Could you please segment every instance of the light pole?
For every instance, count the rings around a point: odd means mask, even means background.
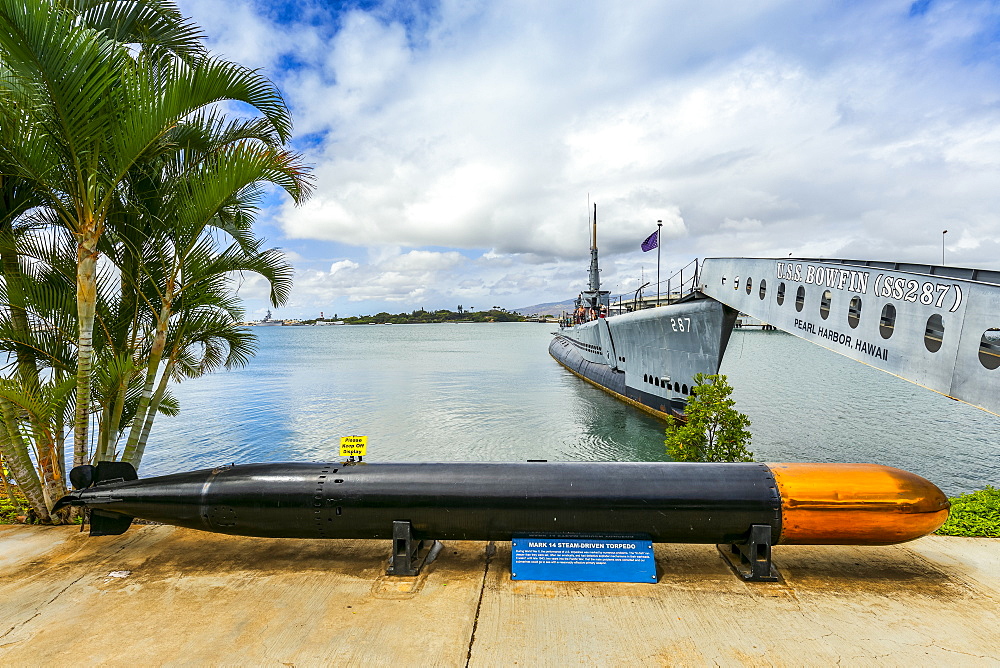
[[[942,265],[946,264],[945,263],[945,235],[947,234],[948,230],[943,230],[942,233]]]
[[[658,227],[657,232],[657,253],[658,251],[657,260],[657,293],[656,306],[660,307],[660,255],[661,251],[660,246],[662,224],[662,220],[658,220],[657,223]]]

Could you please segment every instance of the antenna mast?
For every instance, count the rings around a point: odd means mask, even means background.
[[[597,224],[596,203],[594,203],[593,208],[592,234],[591,255],[591,259],[589,275],[589,292],[600,292],[597,238]]]

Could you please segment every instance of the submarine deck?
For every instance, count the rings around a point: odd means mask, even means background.
[[[510,581],[510,543],[497,543],[491,557],[484,542],[447,542],[439,557],[414,579],[384,576],[390,541],[265,539],[226,536],[167,526],[136,526],[122,536],[91,539],[77,527],[0,526],[0,665],[400,665],[404,662],[446,666],[539,665],[830,665],[837,663],[892,665],[1000,665],[1000,540],[929,536],[907,544],[887,547],[777,546],[773,558],[785,579],[777,583],[744,583],[736,578],[711,545],[656,544],[657,585]]]

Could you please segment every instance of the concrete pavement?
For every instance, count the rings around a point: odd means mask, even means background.
[[[510,580],[510,543],[498,543],[490,555],[485,542],[448,542],[437,560],[415,579],[384,576],[389,541],[262,539],[225,536],[166,526],[134,526],[126,535],[91,539],[77,527],[0,526],[0,665],[165,666],[204,665],[344,666],[649,665],[781,665],[1000,665],[1000,539],[971,539],[931,536],[905,545],[884,547],[776,546],[773,557],[784,579],[777,583],[745,583],[737,579],[710,545],[657,545],[658,584],[557,583]]]

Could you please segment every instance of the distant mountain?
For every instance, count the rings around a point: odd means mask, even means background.
[[[574,309],[575,298],[564,301],[545,303],[529,306],[514,309],[514,312],[529,316],[545,315],[548,314],[558,317],[564,311],[570,312]],[[632,300],[632,294],[625,295],[611,295],[610,300],[612,304],[616,303],[619,299]]]
[[[538,304],[514,309],[514,311],[528,316],[551,315],[558,317],[564,311],[572,311],[574,304],[574,300],[570,299],[563,301]]]

